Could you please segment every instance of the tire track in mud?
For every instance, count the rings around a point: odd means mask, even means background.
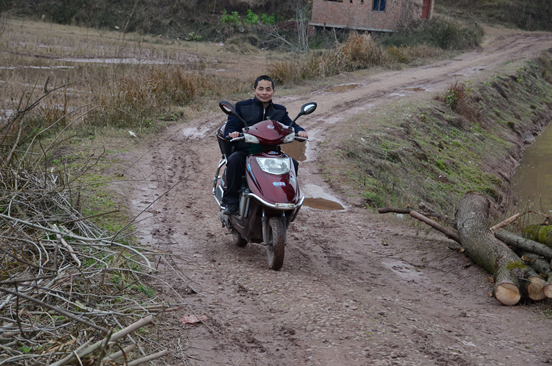
[[[140,239],[169,254],[169,262],[178,272],[161,262],[158,267],[166,283],[158,283],[166,300],[188,303],[187,307],[158,319],[177,365],[179,356],[186,358],[186,364],[200,365],[487,365],[542,364],[552,357],[549,350],[550,319],[536,324],[530,310],[499,307],[484,295],[491,289],[482,270],[474,266],[466,267],[467,259],[446,247],[456,244],[431,233],[419,235],[419,230],[400,221],[377,216],[351,205],[346,210],[331,212],[304,208],[290,231],[284,267],[278,272],[267,270],[265,248],[250,244],[244,248],[234,247],[222,228],[211,192],[213,175],[220,156],[214,134],[224,119],[221,113],[214,113],[197,120],[171,126],[145,148],[135,177],[146,178],[132,186],[133,212],[137,213],[176,184],[173,189],[148,209],[149,218],[136,224]],[[347,76],[363,86],[344,93],[325,93],[323,89],[310,96],[286,96],[284,102],[292,114],[308,99],[319,101],[319,111],[301,120],[301,125],[311,132],[308,160],[301,164],[301,181],[329,189],[315,163],[321,137],[332,134],[340,138],[338,123],[366,110],[398,99],[404,89],[425,85],[432,91],[444,90],[454,78],[449,75],[487,63],[486,71],[508,58],[552,44],[552,36],[540,34],[499,39],[486,48],[461,55],[462,61],[447,60],[425,67],[383,73],[371,77]],[[205,324],[183,327],[178,319],[189,312],[209,316]],[[188,356],[178,352],[180,346]]]

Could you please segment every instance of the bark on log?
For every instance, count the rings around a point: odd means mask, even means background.
[[[494,235],[499,239],[507,244],[520,249],[540,255],[544,256],[552,260],[552,249],[541,243],[528,239],[523,238],[515,234],[509,232],[503,229],[501,229],[496,231]]]
[[[545,244],[547,246],[552,248],[552,225],[530,225],[523,229],[523,237],[529,239]]]
[[[546,284],[543,289],[544,296],[548,298],[552,298],[552,271],[551,264],[547,260],[543,259],[538,255],[533,253],[526,252],[522,252],[521,259],[528,264],[546,279]]]
[[[460,201],[457,213],[457,225],[461,244],[465,249],[468,256],[477,264],[487,271],[495,276],[495,285],[493,293],[496,299],[505,305],[516,305],[524,292],[531,298],[537,298],[541,296],[545,282],[533,269],[525,265],[517,255],[501,241],[496,238],[489,230],[488,221],[490,202],[484,195],[472,192],[468,192]]]

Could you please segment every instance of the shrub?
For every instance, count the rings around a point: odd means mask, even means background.
[[[241,22],[241,18],[238,13],[239,12],[235,11],[230,14],[228,14],[226,10],[223,10],[220,21],[223,23],[234,24],[240,24]]]
[[[387,56],[382,46],[376,44],[369,34],[364,34],[352,33],[348,41],[343,46],[339,47],[337,52],[342,52],[344,61],[343,69],[346,71],[352,71],[367,68],[371,66],[376,66],[384,64],[387,60]]]
[[[252,25],[255,25],[259,23],[259,19],[257,15],[250,9],[248,9],[247,14],[243,21],[244,23]]]
[[[435,17],[429,21],[424,21],[416,20],[402,25],[399,31],[388,36],[379,37],[380,42],[385,46],[394,46],[399,47],[420,45],[423,44],[429,45],[443,49],[451,49],[458,50],[475,47],[481,43],[484,33],[482,28],[474,23],[468,25],[464,25],[459,22],[443,17]]]
[[[395,47],[391,50],[395,52],[402,52],[403,56],[390,55],[381,45],[377,44],[369,34],[364,34],[352,33],[347,41],[336,49],[325,52],[316,52],[311,54],[309,58],[301,62],[293,61],[286,61],[276,62],[269,65],[269,71],[276,82],[285,84],[294,83],[304,79],[310,79],[323,76],[332,76],[344,71],[353,71],[371,67],[384,65],[391,61],[398,61],[417,56],[426,56],[422,53],[429,48],[425,47],[412,53]]]
[[[274,25],[277,23],[277,19],[276,15],[272,14],[274,15],[269,16],[266,14],[262,14],[261,17],[261,23],[265,24],[266,25]]]
[[[470,120],[475,120],[478,112],[476,108],[472,105],[471,98],[471,91],[473,83],[469,80],[465,83],[461,83],[457,81],[450,87],[445,96],[445,104],[453,111],[462,115]]]

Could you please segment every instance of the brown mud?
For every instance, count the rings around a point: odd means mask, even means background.
[[[166,300],[188,303],[181,310],[158,317],[159,341],[172,351],[167,364],[206,365],[541,365],[552,363],[552,320],[534,305],[506,307],[487,296],[492,287],[485,272],[456,251],[457,244],[400,216],[380,216],[358,206],[353,198],[334,192],[324,180],[316,161],[319,154],[330,152],[350,132],[346,122],[356,114],[397,101],[415,98],[431,98],[435,92],[442,93],[461,75],[472,80],[488,78],[499,65],[533,56],[536,51],[552,47],[552,35],[543,33],[515,33],[491,39],[480,49],[426,66],[373,74],[367,73],[343,74],[339,83],[360,86],[335,93],[327,93],[326,86],[305,95],[287,95],[274,100],[285,105],[293,116],[306,101],[315,100],[319,106],[315,113],[298,121],[309,132],[310,138],[300,170],[301,185],[306,196],[342,202],[346,210],[328,211],[304,207],[289,231],[284,267],[279,272],[268,270],[264,247],[252,243],[241,249],[232,245],[218,218],[218,208],[211,194],[213,178],[220,156],[214,135],[224,118],[222,113],[214,113],[184,124],[175,124],[139,150],[120,156],[134,163],[133,183],[127,188],[133,211],[137,214],[156,199],[165,194],[141,216],[136,226],[141,241],[169,254],[169,263],[181,272],[176,273],[167,265],[159,264],[159,271],[176,292],[161,284]],[[179,319],[190,313],[209,317],[204,323],[184,326]],[[188,133],[190,128],[201,133]]]

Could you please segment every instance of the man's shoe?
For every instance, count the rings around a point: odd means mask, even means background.
[[[228,215],[237,215],[238,213],[238,204],[236,203],[230,203],[225,205],[226,206],[224,211],[223,214]]]

